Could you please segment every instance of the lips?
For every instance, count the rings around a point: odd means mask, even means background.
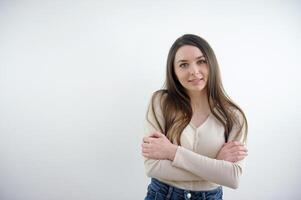
[[[197,82],[201,80],[203,80],[203,78],[196,78],[198,79],[194,79],[187,81],[190,82]]]

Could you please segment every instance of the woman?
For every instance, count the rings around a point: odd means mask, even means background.
[[[218,63],[211,47],[205,40],[196,35],[186,34],[176,40],[168,53],[165,89],[154,92],[148,109],[145,134],[142,145],[142,155],[144,156],[146,173],[151,179],[145,200],[162,199],[178,200],[183,199],[222,199],[222,185],[236,189],[238,186],[243,167],[243,160],[247,155],[246,143],[247,135],[247,122],[244,112],[228,97],[223,88],[220,75]]]

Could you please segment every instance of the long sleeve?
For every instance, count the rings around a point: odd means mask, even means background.
[[[171,161],[167,160],[160,160],[146,159],[144,163],[147,177],[150,177],[162,179],[170,181],[197,181],[204,180],[199,177],[200,176],[195,175],[192,173],[183,169],[172,166]]]
[[[192,173],[203,178],[204,179],[211,182],[229,187],[235,189],[238,187],[239,182],[239,178],[242,173],[242,169],[241,169],[240,165],[226,161],[222,160],[218,160],[203,156],[187,149],[183,147],[179,146],[174,160],[172,163],[173,166],[181,168],[191,172]]]
[[[168,160],[159,160],[149,159],[144,157],[144,163],[146,174],[149,177],[157,178],[166,180],[171,181],[199,181],[203,180],[202,178],[186,170],[172,165],[172,161]],[[154,113],[155,114],[162,128],[163,126],[164,128],[164,122],[162,112],[160,108],[160,103],[159,98],[155,98],[154,107],[154,109],[155,113],[152,112],[152,103],[150,102],[148,109],[147,115],[147,119],[145,123],[145,127],[144,136],[147,136],[154,131],[160,131],[159,127],[156,123],[156,121],[154,117]]]
[[[172,166],[181,168],[186,170],[208,181],[235,189],[238,187],[239,183],[240,176],[242,175],[242,172],[244,160],[234,163],[222,160],[218,160],[201,155],[187,149],[183,147],[179,146],[176,153],[175,157],[172,163]],[[234,126],[234,127],[229,136],[229,141],[235,140],[242,141],[246,138],[245,125],[238,133],[238,126]]]

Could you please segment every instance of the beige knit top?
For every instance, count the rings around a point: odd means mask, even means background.
[[[155,178],[163,182],[179,188],[194,191],[199,191],[215,189],[220,185],[229,187],[235,189],[238,187],[245,159],[241,161],[234,163],[222,160],[216,160],[215,157],[225,142],[223,125],[211,113],[203,124],[196,128],[191,122],[183,131],[180,139],[182,146],[178,146],[175,157],[173,161],[167,160],[157,160],[144,158],[144,163],[147,176]],[[238,134],[239,124],[236,124],[233,128],[229,135],[228,141],[236,140],[242,142],[246,136],[244,126]],[[151,123],[145,120],[145,136],[149,135],[152,131],[161,131],[156,125],[156,123],[152,112],[148,112],[148,118]],[[164,120],[160,105],[160,101],[159,97],[156,97],[154,107],[155,112],[161,126],[164,127]],[[240,123],[242,123],[242,116],[236,112]],[[148,109],[152,107],[150,102]]]

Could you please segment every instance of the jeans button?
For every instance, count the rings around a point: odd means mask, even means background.
[[[187,198],[190,199],[191,197],[191,193],[187,193]]]

